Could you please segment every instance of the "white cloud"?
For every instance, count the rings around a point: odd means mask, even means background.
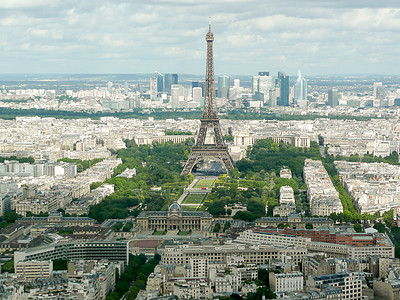
[[[159,15],[155,13],[134,13],[130,18],[131,21],[137,23],[144,23],[148,24],[148,23],[157,21],[159,19]]]
[[[400,68],[397,64],[400,49],[397,45],[400,37],[400,10],[398,1],[302,0],[301,7],[298,0],[283,0],[279,1],[265,0],[204,0],[200,2],[193,0],[156,0],[140,1],[118,0],[1,0],[0,15],[1,56],[7,58],[2,66],[3,72],[15,71],[13,61],[21,61],[20,72],[41,72],[38,66],[46,67],[48,61],[57,66],[60,72],[72,65],[77,68],[76,72],[89,72],[101,64],[107,66],[109,72],[119,72],[120,65],[112,64],[116,60],[136,63],[131,72],[150,72],[157,69],[163,72],[182,72],[203,74],[206,44],[204,38],[208,28],[208,18],[211,14],[215,36],[215,55],[219,73],[251,74],[262,68],[273,72],[281,70],[294,74],[300,64],[304,73],[339,72],[357,72],[369,67],[378,73],[399,73]],[[129,69],[129,65],[124,65],[124,70]]]
[[[57,0],[51,1],[53,0],[2,0],[0,4],[1,4],[1,9],[16,9],[33,8],[37,7],[46,6],[54,4]]]

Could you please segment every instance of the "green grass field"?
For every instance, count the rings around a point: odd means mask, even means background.
[[[202,203],[203,199],[205,198],[206,194],[188,194],[184,200],[183,200],[182,204],[198,204]]]
[[[189,235],[192,233],[189,231],[179,231],[177,234],[177,235],[181,235],[186,236],[184,235]]]
[[[151,234],[153,235],[164,235],[167,233],[164,231],[156,231]]]
[[[182,206],[182,210],[187,211],[196,211],[198,207],[199,206],[193,205],[184,205],[184,203]]]
[[[215,179],[199,179],[199,181],[195,184],[193,188],[203,188],[203,187],[207,188],[211,188],[213,185],[215,181]]]

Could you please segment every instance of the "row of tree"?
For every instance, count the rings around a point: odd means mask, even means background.
[[[0,157],[0,163],[4,163],[4,161],[9,160],[7,161],[14,160],[15,160],[21,163],[28,163],[33,164],[35,161],[33,157],[26,157],[18,158],[15,156],[10,156],[8,157]]]
[[[77,172],[81,172],[91,167],[97,163],[102,161],[103,159],[101,158],[89,160],[72,159],[66,158],[61,158],[63,159],[59,159],[58,162],[62,161],[63,162],[72,163],[77,165]]]
[[[107,295],[107,300],[112,300],[121,299],[125,294],[125,299],[135,299],[137,294],[140,289],[145,289],[146,285],[147,278],[154,269],[161,259],[161,256],[157,254],[151,259],[147,261],[146,255],[142,254],[135,256],[134,257],[131,253],[129,259],[129,264],[125,268],[124,272],[119,277],[117,280],[114,291]],[[132,281],[133,285],[131,286]]]
[[[2,108],[0,111],[0,118],[5,119],[14,119],[18,116],[28,116],[51,117],[66,119],[88,118],[97,119],[107,116],[111,116],[123,119],[127,118],[146,119],[150,116],[156,119],[176,119],[180,118],[191,119],[200,119],[202,114],[201,109],[188,111],[176,110],[165,111],[164,109],[153,109],[149,110],[135,109],[130,112],[98,112],[94,113],[90,112],[80,112],[56,110],[36,109],[24,109]],[[339,116],[302,115],[277,115],[268,111],[262,111],[262,112],[244,109],[246,110],[234,110],[228,111],[226,114],[219,116],[223,119],[246,120],[257,120],[261,119],[286,121],[291,120],[312,120],[320,118],[324,118],[346,120],[348,119],[362,121],[371,120],[371,117]],[[75,99],[71,99],[70,100],[75,101]]]

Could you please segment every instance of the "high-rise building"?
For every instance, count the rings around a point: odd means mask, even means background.
[[[150,78],[150,99],[153,100],[157,98],[157,78],[153,77],[155,78]]]
[[[205,86],[205,82],[199,82],[196,81],[192,82],[192,88],[199,87],[202,89],[202,97],[204,97]]]
[[[185,100],[188,98],[188,91],[183,85],[177,84],[172,84],[171,87],[171,104],[172,108],[185,108],[186,104]]]
[[[298,71],[298,77],[294,87],[294,103],[300,105],[298,106],[303,106],[305,100],[306,102],[307,100],[307,80],[301,75],[301,71]]]
[[[163,86],[164,76],[160,73],[156,71],[155,72],[155,77],[157,80],[157,92],[159,93],[163,92]]]
[[[274,107],[277,105],[277,99],[276,95],[277,93],[276,88],[274,88],[269,91],[269,106]]]
[[[171,85],[174,84],[178,84],[178,75],[176,74],[165,74],[164,79],[165,77],[164,91],[168,93],[171,93]]]
[[[382,83],[383,82],[374,82],[374,87],[373,85],[374,91],[373,89],[374,94],[374,98],[377,99],[385,99],[385,89]]]
[[[230,77],[226,76],[219,76],[218,79],[218,97],[223,98],[227,98],[230,85]]]
[[[193,87],[192,90],[192,98],[194,102],[199,103],[201,102],[202,92],[202,88],[200,87]]]
[[[328,90],[328,105],[332,107],[336,107],[338,104],[338,90],[335,88],[333,88]]]
[[[258,91],[264,94],[264,102],[268,102],[269,98],[269,92],[273,87],[273,85],[272,76],[266,75],[259,75]],[[265,73],[269,74],[268,72]]]
[[[113,82],[108,82],[107,87],[108,92],[111,93],[112,93],[113,87]]]
[[[174,108],[179,108],[180,94],[180,88],[178,87],[172,87],[171,90],[171,107]]]
[[[255,95],[254,99],[261,97],[261,100],[264,100],[264,103],[269,103],[270,95],[270,90],[274,89],[273,85],[272,76],[269,75],[269,72],[260,72],[259,71],[258,76],[253,76],[252,86],[252,90],[254,97]]]
[[[280,90],[280,94],[279,101],[277,104],[281,106],[289,106],[289,76],[283,72],[278,72],[278,83]]]
[[[255,95],[256,93],[257,91],[258,93],[258,80],[259,76],[253,76],[252,81],[252,94]]]

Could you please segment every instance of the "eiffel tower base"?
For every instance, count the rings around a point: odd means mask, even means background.
[[[229,153],[228,146],[204,145],[202,146],[193,146],[192,151],[181,173],[181,175],[189,174],[197,163],[202,160],[212,158],[220,161],[223,165],[227,171],[229,173],[234,167],[233,161]]]

